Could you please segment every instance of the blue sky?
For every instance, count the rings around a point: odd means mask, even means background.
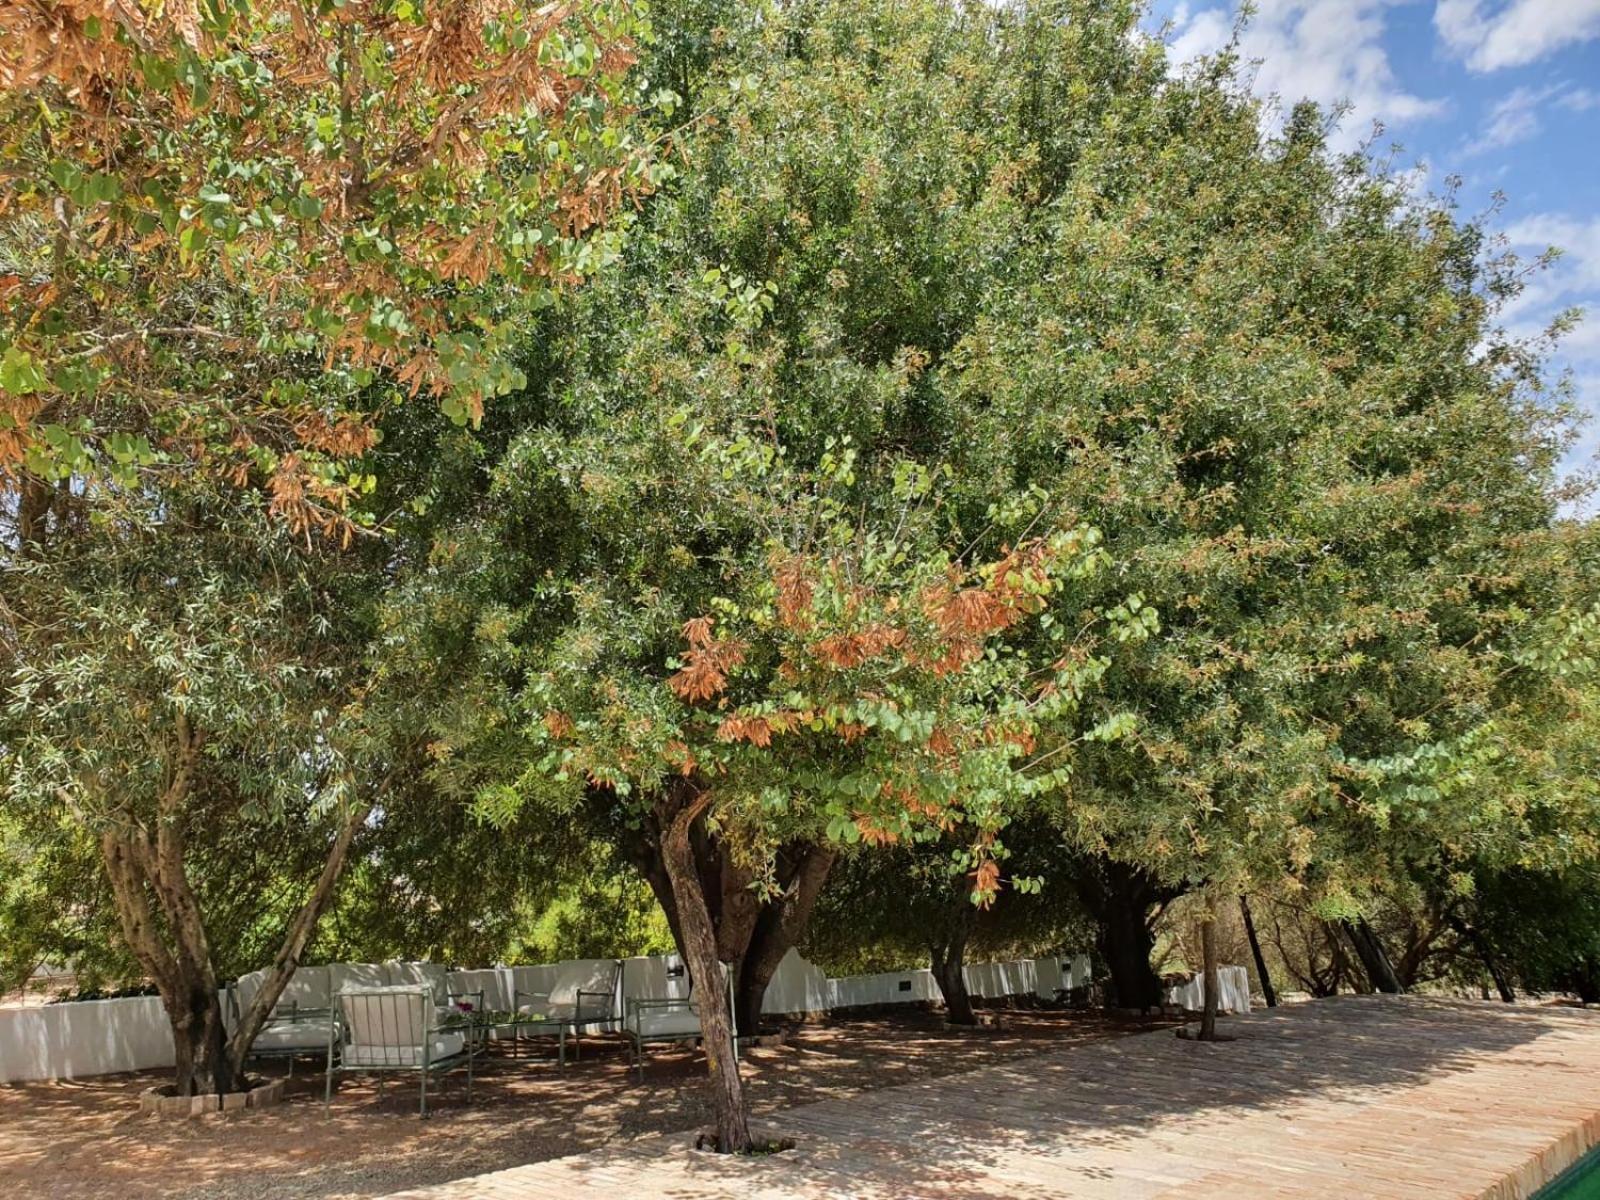
[[[1564,255],[1503,317],[1508,329],[1535,334],[1564,308],[1583,307],[1589,317],[1563,344],[1555,362],[1573,373],[1583,407],[1600,411],[1600,0],[1259,0],[1241,43],[1245,58],[1256,60],[1255,90],[1290,103],[1302,97],[1352,106],[1337,137],[1342,149],[1369,139],[1375,121],[1384,127],[1378,146],[1402,145],[1398,165],[1416,169],[1417,186],[1438,192],[1449,175],[1459,176],[1461,209],[1472,216],[1486,211],[1497,191],[1505,203],[1489,223],[1520,252],[1535,256],[1551,244],[1562,248]],[[1180,60],[1216,50],[1228,40],[1234,25],[1238,0],[1156,0],[1152,19],[1170,22],[1167,40]],[[1599,420],[1591,421],[1566,461],[1569,469],[1594,468],[1600,445]]]

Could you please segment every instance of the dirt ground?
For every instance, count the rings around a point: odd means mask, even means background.
[[[322,1108],[322,1077],[310,1063],[301,1068],[288,1101],[275,1109],[165,1122],[137,1113],[137,1091],[163,1079],[159,1073],[127,1074],[76,1081],[0,1086],[0,1197],[62,1200],[227,1197],[241,1200],[366,1197],[604,1146],[648,1133],[692,1129],[710,1120],[702,1057],[688,1048],[658,1047],[647,1060],[643,1084],[636,1080],[620,1040],[586,1040],[580,1061],[560,1070],[544,1047],[527,1042],[519,1059],[497,1046],[481,1067],[469,1106],[461,1074],[448,1076],[425,1121],[418,1119],[416,1086],[392,1078],[382,1099],[373,1083],[356,1076],[343,1076],[328,1116]],[[752,1110],[759,1118],[798,1104],[973,1069],[1040,1051],[1137,1032],[1150,1026],[1089,1013],[1039,1010],[996,1013],[993,1028],[951,1030],[939,1014],[918,1012],[793,1026],[782,1044],[749,1051],[744,1072]]]

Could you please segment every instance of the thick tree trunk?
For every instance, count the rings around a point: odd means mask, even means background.
[[[169,1021],[174,1046],[176,1094],[183,1096],[234,1091],[239,1087],[224,1050],[225,1030],[216,981],[208,955],[196,958],[192,946],[204,943],[203,930],[183,929],[183,923],[199,915],[173,911],[165,901],[166,894],[153,880],[160,869],[142,830],[112,830],[102,834],[101,849],[125,941],[157,989]],[[157,924],[149,899],[152,894],[158,897],[173,946],[169,946]]]
[[[1341,927],[1360,961],[1373,990],[1389,994],[1399,994],[1405,990],[1396,973],[1381,942],[1364,917],[1358,917],[1353,921],[1346,920],[1341,922]]]
[[[183,829],[184,807],[198,769],[204,738],[181,713],[174,722],[175,753],[170,777],[158,799],[156,832],[153,841],[145,828],[132,820],[109,827],[101,835],[101,854],[126,942],[158,990],[171,1026],[175,1057],[175,1088],[178,1095],[231,1092],[241,1087],[224,1052],[225,1032],[216,979],[201,910],[187,878]],[[158,924],[152,899],[162,915]]]
[[[965,950],[975,926],[978,910],[972,902],[963,877],[959,882],[930,944],[931,971],[944,999],[947,1022],[955,1025],[974,1026],[978,1024],[964,976],[964,962]]]
[[[964,978],[964,944],[958,941],[932,948],[931,961],[932,973],[944,999],[947,1022],[954,1025],[975,1026],[978,1022]]]
[[[821,891],[837,857],[836,849],[820,845],[808,845],[796,851],[780,854],[780,895],[763,905],[752,928],[749,941],[738,961],[735,1004],[739,1034],[754,1035],[761,1029],[762,1011],[767,988],[786,955],[804,934]],[[792,858],[794,862],[784,863],[783,858]]]
[[[836,859],[836,850],[823,845],[796,842],[778,849],[776,871],[779,894],[765,904],[755,905],[749,872],[729,866],[715,838],[708,837],[698,824],[690,836],[690,848],[713,929],[719,959],[735,967],[735,1011],[740,1035],[759,1033],[766,989],[788,951],[802,939],[821,890]],[[647,814],[638,836],[626,845],[631,859],[645,879],[661,907],[681,955],[687,960],[688,954],[674,890],[663,856],[664,828],[659,814]]]
[[[231,1037],[227,1034],[203,911],[188,879],[184,833],[185,803],[194,781],[204,737],[180,715],[175,724],[178,750],[171,779],[158,801],[159,818],[154,840],[135,822],[109,829],[102,836],[102,854],[125,939],[159,993],[171,1024],[175,1056],[175,1084],[178,1095],[233,1092],[244,1088],[244,1064],[256,1035],[277,1002],[334,891],[355,836],[371,811],[370,801],[349,816],[334,841],[317,882],[290,927],[259,992]],[[158,924],[152,899],[162,915]]]
[[[1247,895],[1241,894],[1239,898],[1243,922],[1265,1000],[1268,1008],[1277,1006],[1277,999],[1254,923]]]
[[[1220,982],[1217,957],[1214,916],[1208,916],[1202,923],[1201,932],[1204,990],[1201,1025],[1199,1039],[1203,1041],[1213,1041],[1217,1039],[1216,1026],[1218,1012]]]
[[[717,1126],[717,1149],[724,1153],[748,1153],[753,1148],[733,1038],[732,1022],[726,1005],[722,972],[715,933],[691,842],[693,827],[710,804],[710,793],[696,791],[686,782],[674,785],[660,815],[662,861],[672,887],[681,942],[699,1004],[699,1013]]]
[[[1161,1006],[1162,985],[1149,961],[1155,942],[1151,924],[1151,909],[1179,895],[1177,889],[1163,888],[1136,869],[1101,856],[1085,859],[1075,878],[1078,892],[1097,924],[1096,951],[1110,973],[1111,990],[1107,1005],[1144,1011]]]

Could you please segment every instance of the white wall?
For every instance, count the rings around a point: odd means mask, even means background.
[[[1219,981],[1218,998],[1219,1011],[1226,1013],[1247,1013],[1251,1010],[1249,975],[1243,966],[1220,966],[1218,970]],[[1204,1008],[1204,975],[1196,975],[1185,984],[1168,990],[1167,1002],[1181,1007],[1187,1011],[1198,1012]]]
[[[174,1060],[169,1025],[157,996],[0,1009],[0,1083],[83,1076],[172,1066]],[[791,949],[769,984],[762,1011],[773,1014],[826,1012],[833,1009],[939,1001],[941,997],[931,972],[924,969],[831,979]],[[976,997],[994,999],[1027,994],[1052,999],[1056,989],[1088,981],[1088,959],[1081,955],[1070,961],[1051,958],[996,964],[972,964],[966,968],[967,985]],[[448,980],[454,992],[483,991],[485,1008],[502,1012],[513,1008],[514,992],[547,993],[567,967],[603,965],[611,960],[575,960],[561,963],[450,972]],[[680,997],[689,995],[689,977],[676,954],[624,960],[620,987],[621,997]],[[301,970],[284,995],[308,1002],[327,993],[328,967],[308,967]]]
[[[762,1012],[772,1014],[795,1014],[824,1012],[829,1008],[830,984],[823,971],[803,959],[797,951],[791,948],[781,962],[769,984],[763,1000]]]
[[[174,1058],[169,1022],[158,997],[153,996],[0,1009],[0,1082],[75,1078],[92,1075],[173,1066]]]

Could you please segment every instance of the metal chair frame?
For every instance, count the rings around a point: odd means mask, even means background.
[[[424,1120],[428,1114],[428,1089],[430,1080],[462,1068],[466,1070],[466,1098],[471,1103],[475,1062],[480,1046],[478,1023],[472,1013],[461,1013],[461,1020],[442,1025],[438,1021],[438,1008],[431,988],[422,986],[414,989],[373,989],[342,992],[334,997],[335,1020],[330,1021],[324,1101],[325,1115],[331,1111],[331,1098],[336,1074],[367,1074],[377,1077],[381,1097],[385,1074],[412,1072],[418,1073],[420,1085],[419,1114]],[[384,1051],[420,1050],[420,1062],[405,1063],[365,1062],[351,1064],[346,1062],[344,1051],[351,1044],[345,1036],[349,1031],[347,1002],[373,1003],[380,999],[393,1000],[403,997],[415,998],[423,1018],[420,1046],[381,1046]],[[431,1058],[435,1040],[439,1034],[460,1033],[463,1037],[463,1050],[436,1059]]]

